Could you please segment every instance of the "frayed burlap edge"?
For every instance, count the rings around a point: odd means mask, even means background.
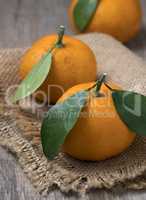
[[[111,173],[109,172],[103,176],[103,173],[100,177],[100,174],[91,176],[92,172],[84,174],[80,173],[80,168],[82,166],[81,162],[67,157],[61,153],[54,161],[49,161],[40,153],[38,153],[33,145],[24,138],[23,138],[21,134],[22,130],[19,129],[16,123],[16,121],[11,118],[13,116],[8,116],[0,115],[0,144],[5,147],[16,155],[21,166],[24,172],[28,177],[31,181],[35,188],[41,193],[45,195],[54,187],[52,186],[57,186],[62,192],[66,192],[72,191],[78,193],[79,195],[83,195],[91,189],[107,188],[109,189],[118,184],[122,184],[122,186],[132,189],[142,189],[146,188],[146,179],[142,176],[146,170],[146,160],[142,163],[135,162],[135,166],[124,166],[123,169],[120,165],[116,170],[113,166],[113,170]],[[73,169],[76,165],[77,161],[80,167],[79,168],[77,167],[75,171]],[[88,170],[90,170],[90,166],[88,166]],[[72,160],[70,163],[70,159]]]
[[[146,178],[145,174],[146,170],[146,163],[145,159],[146,155],[146,139],[141,138],[137,138],[134,144],[129,149],[119,156],[109,160],[93,163],[77,161],[61,153],[59,155],[54,161],[48,161],[43,155],[41,149],[41,145],[37,146],[34,146],[31,139],[26,137],[29,129],[31,132],[38,132],[40,127],[40,120],[32,118],[35,116],[26,116],[29,114],[22,112],[20,108],[13,108],[5,106],[4,94],[6,90],[10,85],[18,83],[19,81],[17,74],[18,66],[22,55],[26,49],[8,49],[0,51],[0,77],[4,77],[0,81],[0,96],[1,94],[0,103],[0,144],[4,147],[8,149],[16,155],[19,163],[36,189],[41,193],[46,194],[55,184],[61,191],[66,192],[73,191],[83,195],[92,188],[111,188],[116,185],[121,184],[126,188],[135,189],[142,189],[146,188]],[[90,46],[95,39],[98,46],[98,54],[104,54],[103,49],[105,49],[107,44],[108,47],[117,48],[117,50],[113,50],[117,53],[120,48],[130,57],[131,55],[132,62],[135,58],[137,64],[142,65],[143,62],[120,44],[104,35],[90,34],[92,35],[83,36],[83,40],[88,41]],[[106,56],[109,55],[109,61],[111,60],[110,53],[108,54],[106,49]],[[36,124],[38,124],[38,129],[36,129]],[[95,49],[95,45],[93,49]]]

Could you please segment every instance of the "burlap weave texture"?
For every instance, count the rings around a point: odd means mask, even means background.
[[[83,194],[91,188],[111,188],[117,184],[121,184],[128,188],[137,189],[141,189],[146,188],[146,178],[145,174],[146,168],[146,139],[139,137],[129,149],[119,156],[102,162],[83,162],[75,160],[61,153],[59,155],[54,161],[47,161],[43,154],[42,155],[41,145],[35,146],[33,143],[33,139],[39,135],[40,125],[40,120],[35,117],[21,107],[12,107],[7,105],[4,97],[8,88],[12,85],[19,83],[18,70],[19,63],[22,55],[26,49],[22,48],[23,49],[8,49],[0,50],[0,144],[16,154],[18,161],[32,183],[39,192],[47,192],[53,185],[57,185],[61,191],[67,192],[71,190]],[[135,55],[120,43],[108,36],[101,34],[90,34],[86,35],[76,36],[90,46],[94,52],[97,60],[99,73],[106,72],[112,80],[123,86],[123,88],[139,92],[146,95],[146,65],[143,60]]]

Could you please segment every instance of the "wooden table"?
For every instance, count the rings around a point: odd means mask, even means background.
[[[27,46],[31,44],[35,40],[42,35],[50,33],[55,30],[56,26],[60,24],[65,24],[69,30],[66,13],[66,9],[69,3],[69,0],[0,0],[0,48],[13,47],[18,47]],[[66,196],[58,191],[53,191],[45,198],[40,197],[32,187],[20,168],[14,158],[11,154],[6,152],[4,149],[0,148],[0,200],[41,200],[45,200],[49,199],[54,200],[77,199],[77,197],[71,196]],[[92,192],[85,196],[84,200],[93,199],[110,200],[114,199],[119,200],[146,200],[146,191],[124,191],[115,189],[111,191],[100,190]],[[143,23],[143,27],[141,32],[138,37],[127,45],[130,48],[136,53],[145,59],[146,59],[146,13],[144,13]],[[146,1],[142,0],[143,11],[144,9],[146,12]]]

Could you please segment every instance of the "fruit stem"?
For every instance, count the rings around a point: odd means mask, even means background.
[[[65,31],[65,27],[62,25],[60,25],[58,29],[58,37],[57,41],[55,45],[55,47],[60,48],[64,46],[63,41],[63,39]]]
[[[103,75],[102,74],[96,84],[96,94],[98,94],[102,85],[105,81],[107,74],[105,72]]]

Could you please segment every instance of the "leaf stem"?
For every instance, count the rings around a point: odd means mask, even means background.
[[[114,88],[110,87],[105,81],[104,84],[107,88],[113,92],[113,91],[117,91],[117,89],[112,89]]]
[[[58,31],[58,38],[56,44],[55,42],[55,47],[60,48],[64,46],[63,41],[63,39],[65,31],[65,27],[62,25],[60,25]]]

